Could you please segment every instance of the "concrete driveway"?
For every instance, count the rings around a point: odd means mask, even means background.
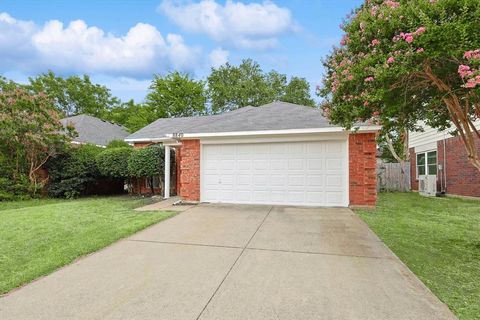
[[[221,320],[238,319],[423,319],[455,319],[451,312],[399,261],[353,212],[347,209],[322,209],[267,206],[213,205],[199,205],[68,266],[54,273],[0,298],[0,319],[173,319],[217,319]]]

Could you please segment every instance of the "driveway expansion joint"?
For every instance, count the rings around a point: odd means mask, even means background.
[[[263,251],[273,252],[292,253],[297,254],[318,255],[337,256],[341,257],[354,258],[379,259],[390,260],[395,259],[391,257],[373,256],[355,255],[336,253],[319,252],[305,251],[287,250],[266,248],[248,247],[247,246],[246,250]]]
[[[153,243],[161,244],[174,245],[192,246],[209,247],[220,248],[239,249],[243,249],[243,247],[234,246],[222,245],[209,244],[193,243],[174,242],[164,241],[149,240],[133,239],[126,239],[126,241],[136,242]]]
[[[231,266],[222,280],[217,287],[195,320],[199,320],[210,303],[215,295],[216,295],[222,285],[233,269],[235,265],[236,265],[240,258],[246,250],[248,246],[261,227],[264,223],[267,218],[270,214],[273,209],[273,206],[271,206],[267,213],[257,228],[243,248],[239,255],[237,257],[234,262]]]

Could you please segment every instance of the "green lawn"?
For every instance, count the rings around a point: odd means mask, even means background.
[[[461,319],[480,319],[480,201],[451,198],[426,198],[414,193],[385,193],[380,195],[376,210],[357,210],[357,212],[371,228],[410,269]]]
[[[11,202],[0,202],[0,294],[33,280],[75,260],[79,257],[95,251],[148,226],[171,216],[173,212],[134,212],[134,208],[151,203],[151,200],[128,197],[108,197],[90,198],[75,200],[58,200],[52,199]]]

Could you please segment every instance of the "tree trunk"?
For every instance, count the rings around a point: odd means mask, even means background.
[[[153,177],[149,177],[149,183],[151,191],[151,194],[154,195],[153,179]]]
[[[471,120],[469,113],[471,108],[468,97],[462,102],[460,98],[455,94],[451,87],[435,75],[429,65],[424,65],[424,72],[427,78],[432,81],[439,90],[445,93],[443,100],[448,109],[450,117],[460,135],[465,147],[470,163],[480,171],[480,158],[475,141],[476,138],[480,140],[480,133]],[[475,113],[480,114],[480,106],[474,104]]]

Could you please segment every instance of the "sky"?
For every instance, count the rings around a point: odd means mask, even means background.
[[[321,61],[341,39],[342,33],[339,26],[346,15],[361,4],[362,0],[278,0],[274,1],[220,0],[85,0],[81,1],[51,0],[0,0],[0,74],[17,82],[27,82],[28,78],[51,70],[62,76],[89,74],[94,82],[104,85],[111,89],[113,94],[125,101],[133,99],[137,102],[143,101],[154,73],[162,75],[174,70],[188,73],[196,79],[205,79],[212,67],[218,67],[225,63],[238,64],[244,59],[250,58],[258,62],[264,71],[276,70],[289,76],[306,77],[314,91],[315,86],[321,83],[323,69]]]

